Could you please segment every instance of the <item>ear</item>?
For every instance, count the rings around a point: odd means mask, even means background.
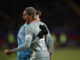
[[[33,16],[31,15],[30,14],[29,18],[33,19]]]

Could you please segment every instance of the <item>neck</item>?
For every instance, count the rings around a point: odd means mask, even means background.
[[[27,21],[24,22],[27,24]]]
[[[38,20],[35,20],[31,21],[31,23],[40,21]]]

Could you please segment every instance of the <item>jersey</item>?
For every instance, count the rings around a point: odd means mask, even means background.
[[[28,25],[25,23],[25,24],[20,27],[22,28],[20,28],[17,36],[18,46],[19,48],[23,43],[24,45],[25,39],[25,29]],[[18,51],[18,56],[23,56],[21,57],[28,56],[31,54],[30,48],[27,49],[23,51],[19,52]]]
[[[26,26],[25,33],[25,43],[18,48],[12,50],[13,52],[17,52],[22,51],[28,48],[30,48],[30,46],[32,42],[32,40],[33,42],[40,31],[41,31],[39,27],[40,24],[45,24],[43,23],[39,21],[40,22],[36,22],[32,23],[27,27]],[[40,39],[35,46],[36,52],[35,50],[32,54],[32,57],[30,58],[36,58],[45,57],[49,57],[49,55],[47,47],[45,41],[45,36],[42,36],[44,37]],[[51,53],[53,53],[53,44],[50,44],[51,42],[52,40],[50,42],[50,43],[46,42],[49,44],[47,45],[52,45],[51,48],[51,50],[52,48]],[[50,34],[49,33],[47,36],[47,41],[50,41],[48,40],[53,38],[51,38]]]

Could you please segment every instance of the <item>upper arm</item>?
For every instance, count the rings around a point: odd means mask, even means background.
[[[32,27],[27,27],[25,30],[25,42],[28,42],[26,43],[30,45],[31,43],[34,32],[32,31],[34,31]]]

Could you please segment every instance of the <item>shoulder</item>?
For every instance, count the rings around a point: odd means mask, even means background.
[[[34,23],[29,24],[27,28],[30,29],[34,29],[39,25],[38,22],[34,22]]]
[[[25,28],[25,24],[24,24],[20,27],[19,31],[21,31]]]
[[[25,32],[29,32],[33,31],[34,28],[32,24],[30,24],[25,28]]]
[[[44,22],[40,21],[40,24],[43,25],[47,26]]]
[[[28,29],[33,29],[34,25],[30,24],[25,28]]]
[[[38,23],[40,22],[35,22],[37,23],[32,23],[27,27],[26,28],[25,32],[30,32],[34,34],[37,34],[39,30],[39,24]]]
[[[19,30],[22,30],[24,26],[25,25],[22,25]]]

